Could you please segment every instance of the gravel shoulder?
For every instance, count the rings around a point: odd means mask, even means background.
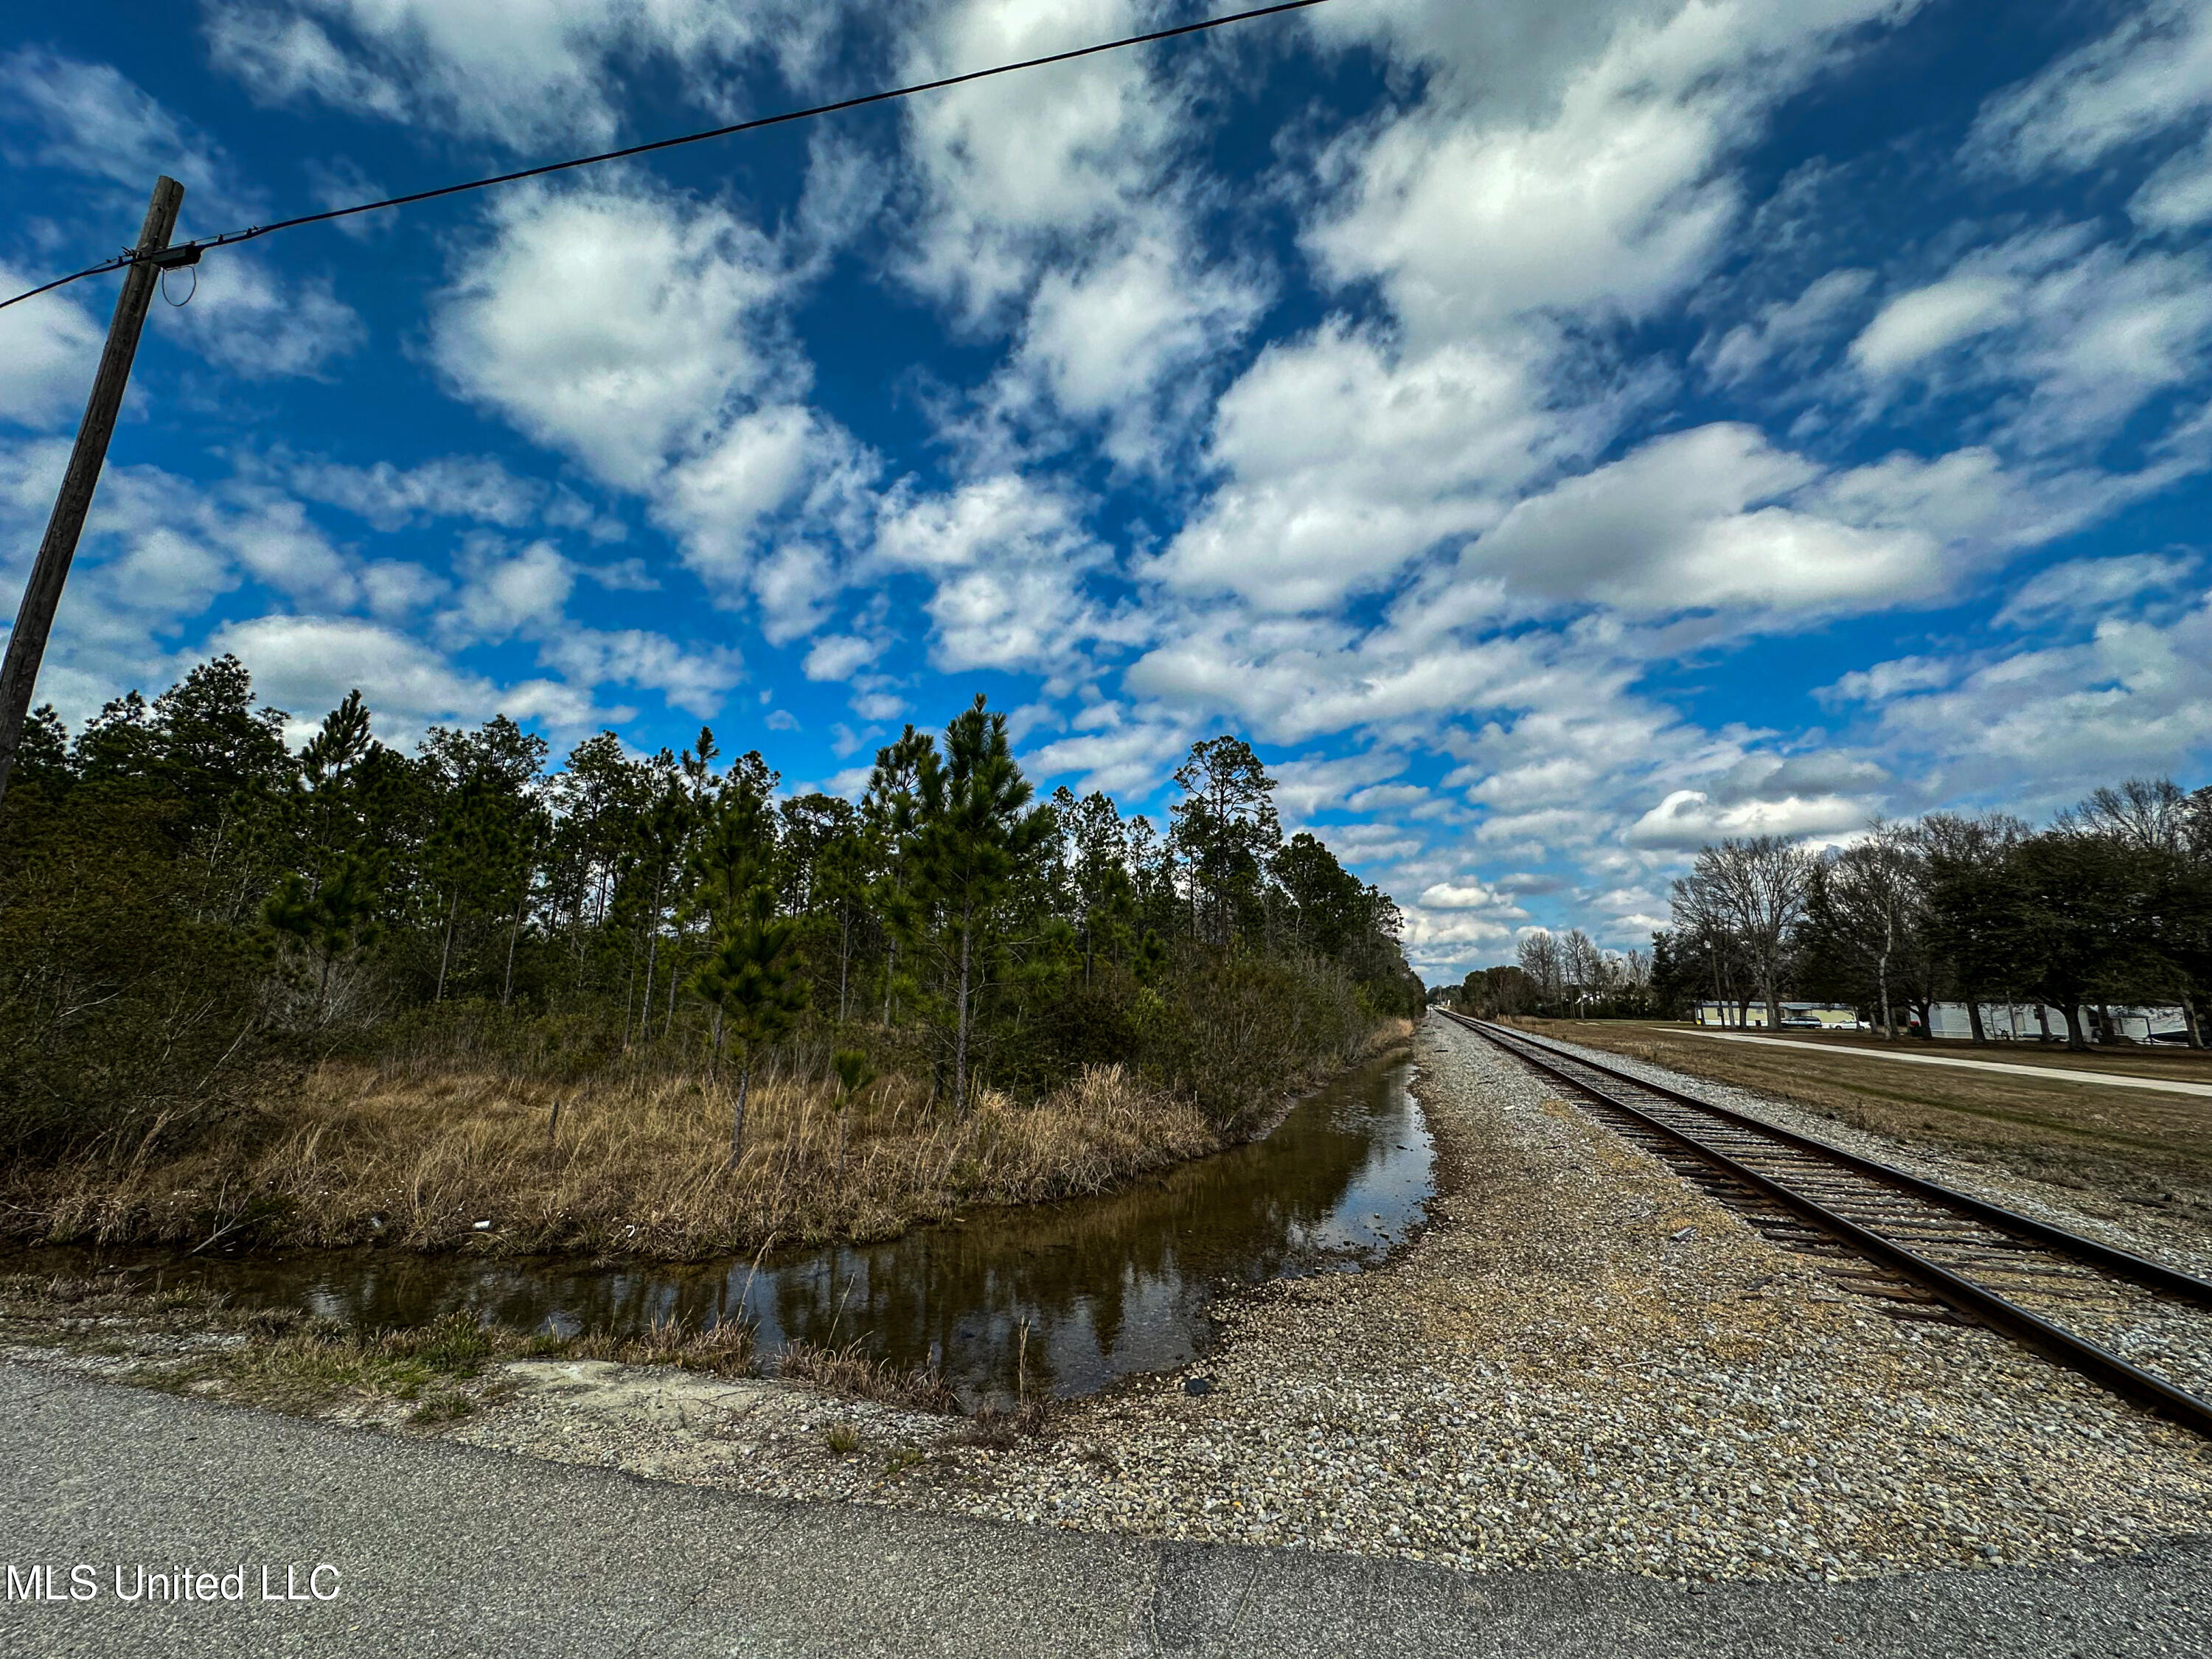
[[[1263,1550],[1042,1530],[848,1504],[781,1503],[150,1395],[27,1364],[0,1364],[0,1538],[15,1564],[86,1563],[103,1586],[115,1565],[241,1573],[250,1584],[315,1571],[328,1601],[70,1600],[0,1607],[0,1651],[55,1659],[256,1659],[264,1655],[718,1656],[1006,1656],[1007,1659],[1402,1656],[1410,1659],[1796,1659],[1846,1653],[1858,1659],[2203,1658],[2212,1553],[2182,1545],[2071,1571],[1918,1574],[1843,1584],[1675,1585],[1632,1575],[1584,1572],[1468,1575],[1435,1566],[1309,1550]]]

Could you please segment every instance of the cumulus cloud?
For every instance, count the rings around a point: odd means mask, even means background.
[[[2198,592],[2176,616],[2155,618],[2112,617],[2096,623],[2086,640],[1990,656],[1932,689],[1894,696],[1881,708],[1877,730],[1884,742],[1917,759],[1930,793],[1938,799],[1989,794],[2030,811],[2043,810],[2119,776],[2201,770],[2212,762],[2212,594]]]
[[[38,431],[73,424],[84,408],[105,337],[105,327],[68,293],[53,293],[0,312],[0,419]],[[0,288],[12,294],[35,284],[20,271],[0,262]]]
[[[1795,300],[1764,306],[1755,318],[1709,335],[1692,355],[1712,379],[1725,384],[1738,384],[1767,370],[1805,370],[1872,286],[1875,274],[1861,268],[1846,268],[1828,272],[1810,283]]]
[[[1271,769],[1277,786],[1275,798],[1278,809],[1289,820],[1307,821],[1321,811],[1340,811],[1406,769],[1406,757],[1386,750],[1374,750],[1337,757],[1309,757],[1280,763]]]
[[[803,403],[810,371],[787,336],[787,309],[804,283],[776,243],[725,207],[684,201],[646,186],[605,185],[566,194],[524,193],[499,206],[489,240],[470,254],[436,307],[434,356],[457,391],[499,413],[532,438],[575,457],[605,483],[644,496],[653,519],[675,537],[685,563],[725,605],[754,602],[772,643],[799,636],[824,623],[845,578],[848,550],[867,536],[878,461],[840,426]]]
[[[538,653],[542,665],[559,670],[572,684],[595,688],[612,682],[659,692],[670,706],[705,720],[720,714],[729,693],[745,678],[741,653],[726,646],[691,647],[649,630],[629,629],[605,631],[566,627],[546,636]]]
[[[804,672],[809,679],[819,681],[842,681],[876,659],[883,649],[882,641],[851,635],[827,635],[815,641],[804,660]]]
[[[1430,61],[1467,67],[1412,114],[1348,139],[1333,159],[1349,180],[1349,210],[1311,233],[1315,251],[1340,276],[1380,279],[1417,347],[1534,310],[1638,318],[1677,296],[1711,263],[1740,209],[1739,185],[1724,161],[1758,131],[1759,114],[1811,73],[1838,33],[1909,11],[1892,0],[1838,0],[1787,9],[1723,0],[1655,15],[1636,10],[1589,8],[1610,31],[1588,56],[1545,56],[1556,78],[1493,101],[1475,55],[1495,47],[1480,24],[1453,27],[1426,8],[1388,27],[1396,42]],[[1526,72],[1521,51],[1507,50],[1508,67]],[[1359,28],[1358,15],[1322,27]],[[1571,24],[1556,33],[1571,39],[1585,32]]]
[[[714,422],[732,400],[758,392],[785,362],[770,337],[781,288],[778,258],[768,239],[724,209],[684,205],[653,191],[600,185],[562,194],[526,190],[501,198],[492,210],[493,237],[471,257],[436,307],[434,353],[439,367],[461,394],[503,415],[533,439],[574,455],[609,483],[639,490],[658,477],[671,453],[691,447],[700,424]]]
[[[597,708],[588,696],[557,681],[530,680],[508,686],[455,667],[446,657],[416,638],[366,620],[311,616],[268,616],[223,624],[210,635],[197,655],[235,654],[254,676],[257,692],[264,702],[292,713],[287,738],[302,742],[350,690],[360,688],[375,718],[377,734],[389,745],[410,748],[431,724],[477,723],[496,713],[574,732],[599,721],[626,720],[631,711]]]
[[[1786,797],[1778,799],[1751,799],[1723,805],[1698,790],[1673,791],[1629,828],[1625,837],[1630,845],[1683,852],[1725,838],[1771,835],[1829,842],[1865,828],[1871,817],[1863,802],[1839,796]]]
[[[1591,447],[1607,417],[1563,422],[1540,413],[1540,361],[1525,351],[1454,346],[1408,362],[1374,338],[1333,324],[1304,342],[1270,347],[1219,403],[1208,459],[1231,479],[1176,536],[1150,573],[1174,590],[1197,594],[1226,591],[1257,607],[1284,611],[1328,609],[1347,593],[1390,581],[1407,562],[1440,543],[1496,522],[1517,490],[1559,459]]]
[[[24,46],[0,59],[0,152],[18,167],[54,170],[109,187],[82,208],[99,211],[112,231],[118,216],[142,212],[148,182],[160,173],[175,178],[186,187],[177,239],[239,228],[247,219],[264,216],[259,193],[243,186],[222,148],[110,65],[82,62],[41,47]],[[258,252],[232,250],[176,282],[191,301],[158,318],[210,362],[252,380],[319,374],[331,360],[356,349],[366,336],[361,319],[322,279],[287,279]],[[54,295],[30,306],[31,318],[3,324],[29,359],[9,377],[22,376],[34,411],[59,395],[41,380],[57,374],[84,317],[68,296]]]
[[[1868,373],[1887,374],[1908,368],[1938,351],[1996,327],[2015,314],[2015,284],[2001,276],[1963,274],[1890,299],[1850,347],[1850,359]]]
[[[383,460],[365,467],[319,459],[281,460],[271,467],[295,495],[340,507],[386,532],[440,518],[459,518],[507,529],[518,529],[531,522],[544,507],[551,493],[543,482],[518,476],[495,457],[453,455],[404,468]]]
[[[1078,793],[1101,791],[1124,796],[1147,793],[1164,781],[1200,733],[1198,728],[1158,710],[1134,712],[1115,704],[1094,729],[1062,738],[1023,754],[1024,769],[1042,778],[1073,777]]]
[[[1458,911],[1484,909],[1495,917],[1517,920],[1525,918],[1528,913],[1507,896],[1472,877],[1432,884],[1422,890],[1417,902],[1425,909]]]
[[[287,280],[254,252],[227,250],[220,257],[204,261],[190,301],[163,319],[210,362],[246,380],[326,375],[332,361],[358,350],[368,337],[366,326],[353,309],[337,298],[327,279]]]
[[[873,555],[883,564],[927,574],[934,588],[926,607],[933,626],[933,654],[940,667],[1024,669],[1051,674],[1082,673],[1091,647],[1124,646],[1142,638],[1145,624],[1127,611],[1115,609],[1091,594],[1086,578],[1111,566],[1111,555],[1085,528],[1074,501],[1024,478],[1003,475],[969,484],[949,495],[908,495],[888,508],[877,535]]]
[[[1949,580],[1934,556],[1940,544],[1924,531],[1900,526],[1863,526],[1786,504],[1787,499],[1821,476],[1816,465],[1774,447],[1754,428],[1722,422],[1653,440],[1623,459],[1522,503],[1463,556],[1463,564],[1507,574],[1515,584],[1559,599],[1595,599],[1625,609],[1651,612],[1730,605],[1778,610],[1875,607],[1928,599]]]
[[[902,268],[910,283],[950,304],[971,326],[981,326],[1030,289],[1040,258],[1085,234],[1094,235],[1141,215],[1141,204],[1161,185],[1177,119],[1172,103],[1157,95],[1144,58],[1116,53],[1061,70],[993,80],[906,106],[908,162],[922,208]],[[1079,0],[1048,8],[959,0],[937,12],[908,43],[908,71],[915,79],[1035,56],[1131,32],[1139,12],[1133,0]]]
[[[610,139],[617,131],[616,65],[675,73],[696,103],[726,111],[730,70],[757,55],[797,76],[814,66],[838,7],[775,0],[737,9],[709,0],[657,0],[641,6],[615,0],[210,0],[204,23],[215,64],[270,102],[319,101],[357,114],[436,127],[518,146],[556,137]]]
[[[1875,407],[1903,396],[1910,384],[1972,400],[1969,420],[2019,455],[2051,454],[2102,442],[2160,395],[2196,382],[2212,345],[2212,265],[2203,249],[2177,252],[2102,240],[2094,225],[2058,223],[1972,249],[1942,278],[1892,298],[1851,346],[1851,361],[1868,380],[1868,395]]]

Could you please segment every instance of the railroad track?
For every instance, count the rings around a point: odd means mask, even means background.
[[[1904,1316],[1954,1317],[1989,1326],[2124,1395],[2212,1438],[2212,1282],[1987,1202],[1865,1157],[1596,1062],[1527,1034],[1439,1010],[1530,1066],[1569,1086],[1599,1120],[1705,1187],[1774,1241],[1827,1257],[1835,1275]]]

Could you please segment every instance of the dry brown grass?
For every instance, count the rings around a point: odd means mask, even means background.
[[[925,1364],[902,1370],[862,1354],[859,1340],[846,1347],[832,1348],[793,1340],[782,1350],[776,1361],[777,1374],[785,1379],[802,1382],[842,1397],[867,1400],[920,1411],[954,1413],[960,1410],[957,1395],[938,1370]]]
[[[1863,1129],[2106,1195],[2212,1229],[2212,1103],[2195,1097],[2064,1081],[2064,1066],[2054,1066],[2051,1079],[1949,1067],[1904,1066],[1844,1050],[1832,1054],[1700,1038],[1657,1023],[1523,1019],[1514,1022],[1536,1033],[1639,1058],[1671,1069],[1789,1099]],[[2013,1060],[2013,1054],[1957,1046],[1960,1057]]]
[[[381,1242],[422,1249],[469,1248],[682,1258],[755,1250],[773,1241],[882,1238],[972,1205],[1025,1204],[1104,1191],[1139,1174],[1218,1149],[1222,1137],[1194,1106],[1143,1085],[1122,1067],[1097,1067],[1030,1106],[987,1089],[960,1121],[907,1079],[886,1079],[854,1106],[842,1172],[836,1099],[830,1085],[781,1079],[753,1086],[743,1163],[727,1165],[730,1091],[691,1079],[641,1076],[570,1086],[480,1070],[328,1064],[292,1098],[231,1123],[179,1156],[24,1173],[5,1197],[10,1231],[60,1241],[324,1247]]]

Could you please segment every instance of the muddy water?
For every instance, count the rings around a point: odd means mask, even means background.
[[[764,1352],[795,1337],[822,1346],[860,1341],[864,1351],[903,1365],[934,1362],[968,1401],[1011,1393],[1025,1327],[1030,1383],[1066,1397],[1095,1392],[1132,1373],[1176,1368],[1203,1352],[1209,1336],[1208,1306],[1222,1287],[1372,1264],[1403,1237],[1433,1192],[1433,1146],[1408,1086],[1409,1061],[1367,1066],[1297,1104],[1268,1136],[1110,1196],[1009,1212],[986,1212],[877,1245],[793,1250],[760,1262],[597,1265],[564,1259],[476,1260],[370,1251],[195,1262],[189,1271],[249,1304],[291,1305],[365,1326],[416,1325],[459,1308],[523,1329],[640,1331],[671,1317],[708,1326],[738,1316],[755,1322]]]

